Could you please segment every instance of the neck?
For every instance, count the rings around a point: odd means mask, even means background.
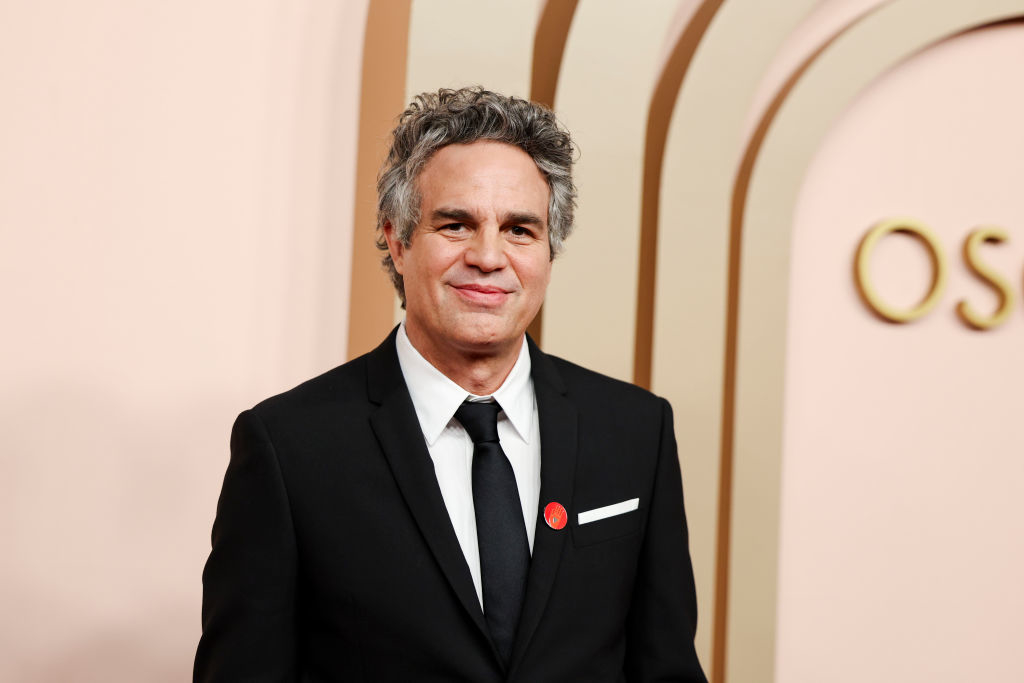
[[[432,365],[444,375],[471,394],[482,396],[493,394],[500,387],[511,372],[521,352],[522,338],[502,349],[488,349],[486,353],[447,348],[443,349],[436,348],[406,324],[406,332],[413,347]]]

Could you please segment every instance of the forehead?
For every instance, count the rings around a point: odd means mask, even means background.
[[[528,154],[516,146],[494,141],[479,141],[468,144],[454,144],[445,146],[434,153],[419,175],[418,184],[423,209],[429,211],[428,207],[455,203],[468,210],[487,210],[495,207],[504,210],[524,209],[537,212],[546,217],[549,189],[546,179]]]

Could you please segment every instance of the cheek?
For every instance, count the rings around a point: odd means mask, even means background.
[[[438,273],[438,262],[437,255],[427,249],[421,248],[419,251],[407,250],[405,254],[404,261],[405,275],[407,279],[412,278],[420,282],[428,281],[432,276],[436,277]]]
[[[406,281],[413,283],[423,298],[436,299],[443,295],[446,281],[452,279],[451,273],[453,268],[451,259],[446,257],[445,253],[435,252],[430,254],[421,254],[418,259],[407,259],[405,264],[407,272],[405,276]]]
[[[551,262],[545,253],[544,258],[537,258],[531,259],[529,263],[525,265],[522,271],[525,282],[523,284],[540,291],[538,293],[542,294],[549,282],[551,273]]]

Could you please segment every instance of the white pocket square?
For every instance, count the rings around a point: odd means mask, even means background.
[[[628,500],[579,513],[578,518],[578,524],[581,525],[633,511],[638,509],[639,502],[639,498],[634,498]]]

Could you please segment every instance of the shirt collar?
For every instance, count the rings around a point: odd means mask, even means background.
[[[523,441],[529,443],[535,402],[531,372],[531,361],[527,343],[524,336],[518,359],[502,385],[489,397],[476,396],[463,389],[432,365],[417,351],[408,338],[403,321],[396,336],[396,348],[400,367],[407,385],[423,433],[428,445],[433,445],[446,427],[463,401],[491,398],[498,402],[513,427]]]

